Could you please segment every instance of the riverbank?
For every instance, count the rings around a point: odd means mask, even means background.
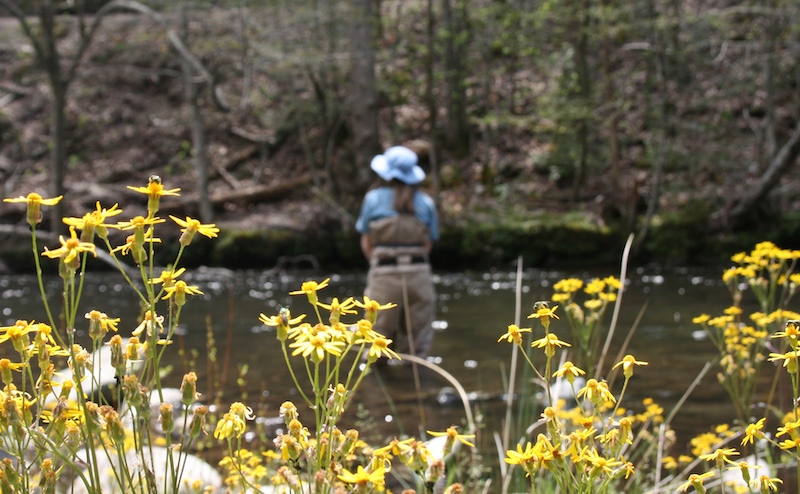
[[[609,224],[589,213],[532,212],[527,214],[466,219],[461,218],[443,222],[440,241],[435,244],[431,256],[432,265],[442,270],[483,269],[512,265],[521,256],[526,266],[541,268],[596,267],[618,265],[629,232],[619,225]],[[220,228],[219,239],[198,238],[185,253],[182,261],[187,267],[212,266],[233,269],[278,269],[311,268],[325,270],[366,268],[366,263],[361,254],[358,234],[348,222],[333,221],[308,223],[302,228],[297,225],[279,224],[278,220],[289,213],[275,213],[271,215],[253,214],[237,219],[223,219],[217,224]],[[630,262],[634,264],[691,265],[726,264],[732,253],[743,251],[761,240],[769,240],[781,246],[792,246],[800,229],[800,215],[786,218],[782,230],[755,229],[727,234],[712,234],[705,229],[705,216],[676,213],[662,218],[653,226],[644,242],[635,246]],[[4,240],[0,249],[0,272],[10,273],[31,272],[34,268],[31,256],[29,231],[23,227],[15,227],[13,232],[0,233]],[[165,264],[174,258],[175,251],[166,250],[158,254],[157,262]],[[39,247],[58,245],[53,236],[44,234]],[[112,245],[123,242],[124,236],[119,233],[111,233]],[[165,245],[179,245],[167,237],[162,237]],[[176,226],[173,232],[175,239],[179,232]],[[95,268],[104,268],[99,261]]]

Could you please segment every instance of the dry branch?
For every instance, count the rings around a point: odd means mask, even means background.
[[[299,188],[311,183],[312,179],[310,174],[304,174],[299,177],[283,182],[275,184],[253,186],[231,191],[213,194],[211,200],[212,204],[219,205],[230,202],[246,202],[250,203],[274,201],[282,198]]]

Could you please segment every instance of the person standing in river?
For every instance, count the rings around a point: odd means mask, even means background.
[[[418,166],[418,155],[407,147],[394,146],[372,159],[370,167],[382,180],[366,194],[355,229],[361,234],[361,249],[370,264],[365,292],[365,296],[380,303],[396,303],[398,308],[379,312],[374,329],[393,341],[393,350],[426,358],[433,342],[432,324],[435,316],[436,298],[429,259],[432,244],[439,236],[437,213],[433,199],[416,187],[425,179],[425,172]]]

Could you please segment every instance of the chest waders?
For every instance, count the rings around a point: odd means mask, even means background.
[[[397,350],[425,358],[430,348],[431,339],[427,333],[433,319],[435,298],[432,286],[431,272],[426,245],[429,240],[429,233],[425,224],[412,214],[400,214],[371,222],[369,227],[372,250],[368,280],[368,296],[382,303],[393,302],[402,305],[402,318],[383,313],[377,329],[388,337],[394,339]]]
[[[369,229],[372,248],[366,295],[381,303],[394,302],[401,306],[401,312],[385,311],[379,313],[375,329],[393,341],[393,348],[396,352],[409,354],[423,359],[427,357],[433,338],[433,322],[436,301],[426,244],[430,241],[429,231],[425,224],[412,214],[400,214],[370,222]],[[412,361],[415,383],[420,388],[417,364]]]

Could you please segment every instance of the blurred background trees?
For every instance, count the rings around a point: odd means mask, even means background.
[[[52,194],[61,193],[59,173],[76,153],[75,122],[92,113],[83,100],[67,105],[69,83],[92,86],[92,75],[123,60],[130,68],[159,52],[158,66],[139,67],[139,77],[171,81],[182,89],[180,125],[187,129],[182,155],[197,172],[197,209],[207,218],[219,207],[214,184],[255,195],[273,194],[276,160],[298,177],[307,177],[317,198],[330,206],[331,214],[346,222],[372,178],[366,166],[373,155],[389,145],[404,143],[417,149],[442,195],[444,217],[487,204],[509,216],[533,208],[590,210],[603,220],[645,238],[664,208],[704,215],[710,228],[723,230],[782,217],[796,209],[796,200],[784,186],[791,177],[800,147],[797,120],[800,110],[799,6],[788,0],[716,2],[710,5],[661,0],[476,0],[194,0],[141,2],[155,15],[134,14],[139,31],[120,31],[92,45],[89,36],[97,15],[132,2],[41,0],[0,0],[0,13],[15,19],[33,49],[33,62],[50,82]],[[27,71],[5,72],[7,94],[35,83]],[[23,152],[19,157],[30,167],[42,161]],[[88,71],[81,75],[82,59],[88,58]],[[0,151],[6,152],[12,144],[0,140]]]

